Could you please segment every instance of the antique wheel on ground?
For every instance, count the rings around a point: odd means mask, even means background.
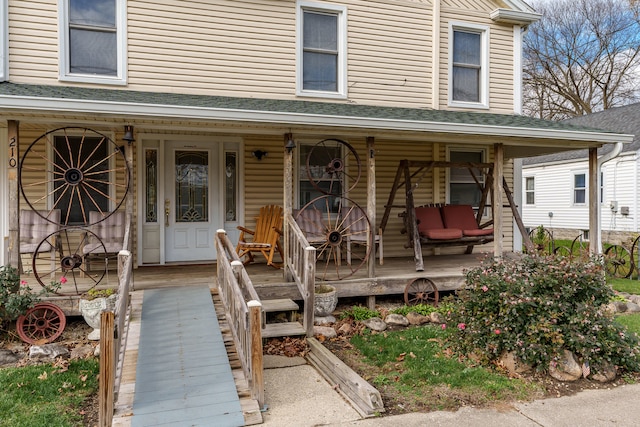
[[[535,252],[539,254],[554,254],[554,240],[551,232],[547,229],[541,226],[532,229],[529,233],[529,237],[534,247]]]
[[[96,234],[89,230],[81,228],[65,228],[46,237],[38,246],[33,256],[32,266],[35,278],[41,286],[48,288],[51,282],[59,282],[64,284],[62,289],[53,291],[59,295],[80,295],[97,286],[107,274],[108,268],[108,255],[106,247],[102,241]],[[56,249],[53,258],[50,249],[52,247]],[[92,264],[88,265],[88,260],[93,260]]]
[[[352,146],[344,141],[336,139],[326,139],[319,142],[312,147],[307,157],[306,168],[306,172],[309,180],[313,187],[324,194],[339,196],[353,189],[357,184],[361,175],[361,163],[358,154]]]
[[[366,243],[372,227],[365,212],[357,203],[347,198],[325,195],[314,199],[304,206],[297,214],[295,218],[298,225],[310,244],[316,248],[316,277],[324,281],[341,280],[351,276],[361,268],[368,260],[370,248]],[[343,257],[349,250],[351,262],[343,262]],[[364,250],[355,250],[355,244],[364,245]]]
[[[26,150],[20,163],[19,177],[21,193],[29,207],[47,220],[54,209],[61,209],[61,225],[90,225],[88,211],[97,211],[103,214],[98,222],[104,220],[109,213],[115,211],[124,201],[129,188],[130,174],[123,151],[108,137],[96,131],[87,128],[65,127],[45,133],[32,142]],[[50,201],[46,215],[42,215],[39,210]]]
[[[620,245],[614,245],[607,248],[604,253],[604,257],[606,272],[610,277],[625,278],[631,275],[632,269],[631,253],[624,247]]]
[[[56,305],[49,303],[38,303],[17,319],[16,328],[18,334],[23,341],[32,344],[41,343],[43,344],[53,342],[61,335],[65,328],[66,324],[66,317],[63,311]]]
[[[439,299],[439,293],[437,288],[433,281],[427,278],[417,278],[409,283],[405,288],[404,293],[404,298],[405,304],[409,306],[421,304],[432,304],[437,306]]]

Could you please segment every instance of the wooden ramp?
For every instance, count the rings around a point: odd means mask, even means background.
[[[144,292],[132,419],[131,427],[152,426],[196,426],[200,425],[231,426],[244,426],[245,422],[232,371],[208,286],[191,286],[148,290]]]

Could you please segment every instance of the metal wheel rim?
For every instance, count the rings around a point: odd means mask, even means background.
[[[632,261],[630,252],[624,247],[620,245],[614,245],[609,247],[605,251],[605,268],[607,272],[611,277],[626,278],[632,273]]]
[[[66,317],[61,309],[56,305],[49,303],[38,303],[17,319],[16,327],[18,334],[23,341],[30,344],[43,343],[49,343],[55,341],[64,331],[66,324]]]
[[[404,300],[406,305],[431,304],[437,306],[439,299],[439,292],[434,282],[427,278],[417,278],[409,283],[405,288],[404,295]]]
[[[347,142],[337,139],[329,138],[321,141],[314,145],[307,157],[306,164],[308,180],[314,188],[324,194],[339,196],[355,188],[361,176],[361,163],[358,155],[354,148]],[[319,157],[324,161],[324,168],[323,175],[328,174],[330,178],[326,179],[313,176],[312,170],[311,159]],[[335,144],[330,148],[345,147],[346,151],[342,158],[337,158],[329,151],[329,144]],[[321,178],[325,182],[329,181],[329,189],[323,188],[319,185]],[[340,188],[338,192],[338,185],[334,188],[336,183],[344,183],[347,188]],[[346,169],[347,167],[351,169],[356,168],[355,173],[347,173]]]

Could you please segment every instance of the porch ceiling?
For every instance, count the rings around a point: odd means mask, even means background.
[[[385,139],[403,141],[446,142],[472,144],[503,143],[505,147],[505,156],[511,158],[533,156],[583,148],[598,147],[608,143],[631,143],[633,136],[608,131],[515,115],[362,105],[344,103],[242,98],[167,93],[156,93],[125,90],[19,84],[5,82],[0,84],[0,111],[5,119],[21,120],[21,125],[61,123],[65,125],[88,124],[117,128],[124,122],[156,130],[161,129],[185,132],[209,131],[233,134],[283,134],[291,131],[297,135],[315,135],[372,136]]]

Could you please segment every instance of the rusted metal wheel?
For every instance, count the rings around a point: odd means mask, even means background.
[[[635,272],[635,278],[638,278],[640,275],[640,235],[634,241],[631,247],[632,274],[632,279]]]
[[[341,280],[353,275],[367,262],[370,248],[367,244],[371,230],[371,225],[365,212],[357,203],[347,198],[326,195],[315,198],[307,204],[296,214],[295,218],[297,223],[310,244],[316,247],[317,270],[317,278],[324,281]],[[342,255],[346,255],[348,250],[350,255],[350,262],[343,261]],[[355,248],[355,244],[364,246],[364,250]]]
[[[17,319],[16,328],[18,334],[23,341],[32,344],[45,344],[55,341],[64,331],[66,324],[66,317],[63,311],[59,307],[54,304],[48,303],[38,303]]]
[[[625,278],[631,275],[632,269],[632,264],[631,253],[624,247],[620,245],[614,245],[607,248],[604,253],[604,257],[606,272],[610,277]]]
[[[533,244],[535,249],[536,253],[541,254],[551,254],[555,253],[554,242],[553,236],[549,230],[541,226],[533,229],[529,232],[529,237]]]
[[[424,278],[418,278],[409,283],[405,288],[404,297],[405,304],[409,306],[421,304],[432,304],[437,306],[439,299],[439,293],[435,284],[432,280],[422,277]]]
[[[48,221],[51,213],[54,209],[61,209],[61,225],[91,225],[89,219],[89,211],[97,211],[105,215],[100,217],[99,222],[105,219],[109,212],[115,211],[124,201],[129,188],[130,174],[123,151],[108,137],[96,131],[86,128],[66,127],[50,131],[40,136],[29,145],[22,158],[19,171],[20,189],[26,203],[41,216]],[[47,215],[43,215],[37,210],[47,205]]]
[[[81,228],[65,228],[46,237],[38,246],[33,256],[32,266],[35,278],[41,286],[46,287],[52,282],[59,282],[64,284],[62,288],[54,292],[59,295],[80,295],[97,286],[107,274],[109,260],[107,250],[101,239],[90,230]],[[57,248],[53,258],[50,251],[51,247]],[[88,260],[92,261],[89,266]]]
[[[361,175],[361,165],[359,157],[354,148],[346,142],[338,139],[326,139],[319,142],[312,147],[307,157],[306,170],[308,178],[313,187],[324,194],[340,196],[353,189],[357,184]]]
[[[571,259],[572,255],[571,248],[566,246],[559,246],[554,249],[554,254],[558,256],[567,258]]]

